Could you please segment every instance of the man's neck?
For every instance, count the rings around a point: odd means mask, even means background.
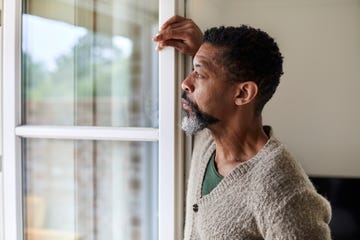
[[[210,130],[214,139],[216,143],[216,154],[215,163],[218,171],[221,175],[225,176],[229,173],[241,163],[246,161],[250,159],[256,155],[264,146],[268,140],[268,136],[264,132],[260,116],[247,124],[243,123],[242,126],[231,127],[229,126],[218,126]]]

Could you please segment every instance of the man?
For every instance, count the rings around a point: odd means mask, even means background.
[[[282,144],[272,135],[269,127],[263,127],[261,113],[264,106],[276,90],[282,71],[282,57],[277,45],[271,37],[263,31],[246,26],[210,28],[202,35],[201,31],[190,19],[174,16],[164,23],[154,41],[158,42],[158,51],[167,46],[173,46],[181,52],[194,56],[193,63],[194,69],[182,83],[184,92],[182,101],[184,113],[182,127],[188,134],[195,135],[195,142],[188,185],[185,230],[185,239],[230,239],[257,240],[261,239],[272,240],[322,240],[331,238],[328,224],[331,217],[331,211],[329,203],[317,193],[302,168],[290,155]]]

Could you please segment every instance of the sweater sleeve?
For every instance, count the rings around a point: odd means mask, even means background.
[[[329,223],[331,218],[331,208],[329,202],[313,190],[308,189],[306,190],[295,194],[284,204],[277,209],[269,220],[266,229],[264,239],[269,240],[330,240],[331,236],[329,227]]]

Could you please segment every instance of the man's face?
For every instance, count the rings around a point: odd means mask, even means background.
[[[191,135],[205,128],[211,128],[218,124],[226,123],[226,121],[231,114],[232,110],[230,109],[236,107],[233,103],[233,88],[230,83],[225,81],[225,71],[223,66],[219,63],[218,59],[221,55],[221,50],[205,42],[200,48],[195,57],[193,62],[194,70],[182,83],[182,87],[184,91],[182,98],[184,116],[182,122],[182,128],[187,134]]]

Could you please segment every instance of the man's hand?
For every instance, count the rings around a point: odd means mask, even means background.
[[[169,19],[161,26],[160,30],[157,35],[153,39],[153,41],[158,43],[156,50],[161,51],[164,47],[169,46],[173,47],[182,53],[194,56],[200,47],[202,43],[203,39],[203,35],[201,31],[197,25],[190,19],[185,18],[180,16],[174,16]]]

